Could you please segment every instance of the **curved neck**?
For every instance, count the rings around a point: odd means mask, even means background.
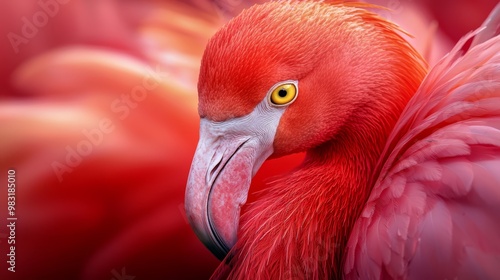
[[[387,135],[377,129],[368,134],[360,134],[360,139],[352,139],[352,133],[345,131],[350,136],[349,141],[343,138],[342,132],[334,139],[309,151],[302,165],[288,176],[274,183],[267,194],[252,205],[242,217],[239,240],[227,261],[231,268],[226,270],[230,279],[238,279],[251,271],[252,275],[256,273],[255,279],[325,279],[340,275],[342,258],[347,240],[355,221],[367,199],[371,189],[368,181],[380,155]],[[218,274],[222,275],[224,268],[220,267]]]
[[[384,147],[388,134],[382,126],[370,133],[366,132],[355,135],[348,133],[350,138],[344,139],[342,132],[337,138],[309,151],[302,167],[292,177],[300,178],[299,182],[307,180],[307,185],[297,183],[287,188],[296,190],[294,196],[299,196],[302,191],[302,201],[299,205],[305,205],[301,211],[309,213],[305,216],[309,219],[321,221],[309,228],[304,228],[304,234],[309,235],[314,234],[316,241],[305,246],[317,246],[325,248],[325,252],[317,251],[312,253],[324,257],[324,266],[333,268],[329,277],[336,274],[340,280],[341,268],[345,247],[355,222],[359,216],[370,194],[373,184],[372,180],[377,162]],[[305,278],[309,279],[311,275],[304,274]],[[298,224],[305,221],[294,221]],[[314,191],[306,191],[312,187]],[[305,266],[304,271],[309,271]]]

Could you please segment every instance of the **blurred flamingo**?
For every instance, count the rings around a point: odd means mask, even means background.
[[[2,266],[0,279],[132,279],[207,279],[219,263],[197,239],[183,216],[184,188],[196,142],[199,121],[197,113],[196,87],[200,60],[207,41],[219,27],[243,8],[260,1],[217,1],[199,0],[177,1],[132,1],[34,0],[0,3],[0,33],[4,39],[0,41],[2,64],[0,68],[0,171],[4,179],[10,167],[17,170],[17,216],[16,273],[10,273]],[[413,34],[416,44],[426,37],[430,19],[414,5],[401,1],[402,9],[393,14],[393,20],[399,22]],[[262,189],[265,180],[272,175],[292,168],[303,157],[299,155],[265,163],[252,182],[252,191]],[[0,262],[6,265],[8,248],[6,227],[0,230]],[[0,220],[6,221],[6,192],[0,190]],[[440,46],[435,52],[438,57],[449,50],[445,34],[439,34]],[[459,21],[473,27],[472,16]]]
[[[500,275],[500,174],[500,3],[480,28],[462,38],[448,54],[427,72],[425,62],[416,50],[401,37],[397,26],[366,10],[367,4],[338,4],[288,1],[253,6],[229,22],[209,41],[202,60],[199,83],[200,140],[192,164],[186,192],[186,208],[190,222],[198,236],[215,255],[224,260],[213,278],[222,279],[283,279],[498,279]],[[245,202],[251,178],[268,157],[277,157],[307,150],[305,161],[294,171],[272,183],[259,199],[250,205],[239,224],[240,208]]]

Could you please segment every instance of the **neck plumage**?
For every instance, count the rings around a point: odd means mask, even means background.
[[[359,139],[352,139],[352,132],[349,140],[342,139],[342,132],[337,138],[309,151],[303,164],[290,175],[274,183],[267,194],[249,207],[248,211],[243,215],[238,242],[226,261],[227,266],[219,269],[218,275],[231,279],[244,279],[246,275],[257,275],[252,279],[328,279],[341,274],[340,267],[345,246],[352,228],[369,195],[371,188],[368,182],[388,136],[378,130],[373,132],[373,137],[359,133]]]

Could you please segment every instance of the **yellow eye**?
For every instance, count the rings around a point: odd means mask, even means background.
[[[294,101],[297,94],[297,89],[295,84],[293,83],[287,83],[279,86],[275,89],[273,91],[270,96],[270,99],[273,104],[278,106],[283,105],[289,104],[290,102]]]

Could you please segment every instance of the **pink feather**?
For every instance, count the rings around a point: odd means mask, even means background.
[[[500,18],[500,4],[481,28],[460,40],[456,47],[431,70],[418,91],[409,103],[395,127],[379,163],[378,179],[361,216],[357,221],[348,242],[344,268],[346,279],[491,279],[499,276],[500,267],[500,142],[500,39],[498,35]],[[471,46],[464,54],[462,50],[465,43],[473,38]]]

